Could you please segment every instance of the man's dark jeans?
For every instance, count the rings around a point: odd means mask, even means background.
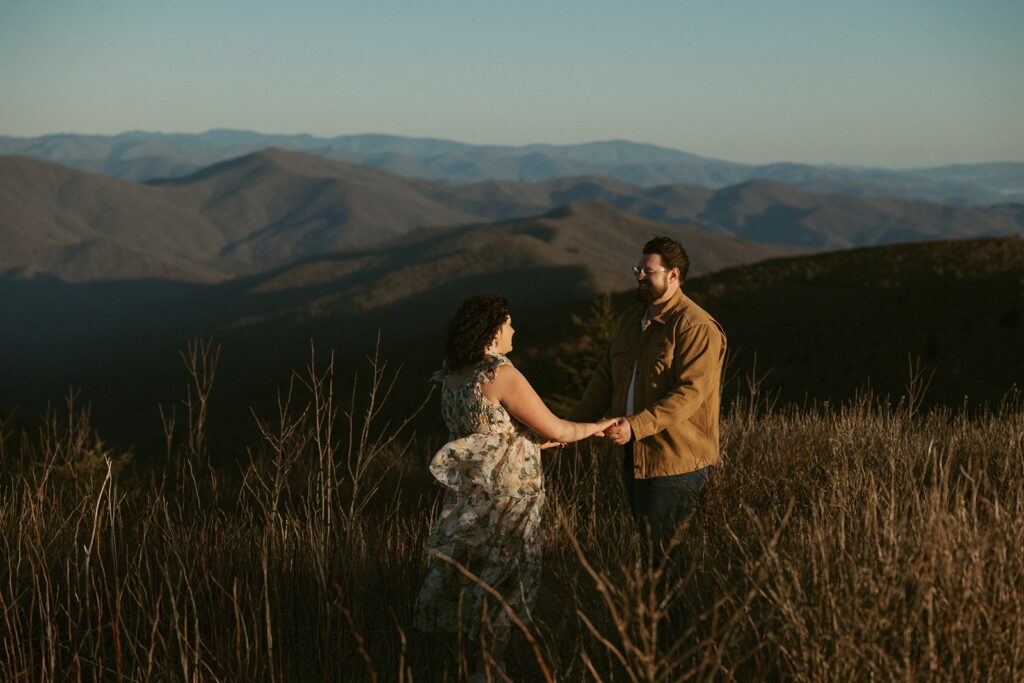
[[[623,475],[626,496],[644,547],[648,538],[654,545],[656,561],[661,555],[661,550],[665,548],[673,537],[679,525],[691,511],[707,481],[709,467],[683,474],[642,479],[634,478],[633,444],[629,442],[626,446]]]

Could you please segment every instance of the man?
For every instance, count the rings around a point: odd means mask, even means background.
[[[637,279],[639,303],[624,312],[606,352],[581,399],[572,412],[575,419],[591,420],[607,415],[622,415],[604,435],[625,448],[624,473],[626,496],[643,539],[649,536],[659,549],[667,543],[705,484],[709,467],[720,462],[719,427],[721,378],[727,340],[719,323],[680,291],[690,265],[685,250],[676,240],[658,236],[643,246],[642,257],[633,271]]]

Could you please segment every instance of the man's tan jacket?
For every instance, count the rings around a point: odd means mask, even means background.
[[[620,317],[615,334],[580,401],[572,411],[572,419],[591,421],[604,417],[626,416],[634,435],[634,476],[639,479],[688,473],[720,462],[719,422],[722,369],[726,350],[726,336],[717,321],[679,290],[671,299],[660,306],[643,330],[640,325],[648,305],[638,303]],[[635,366],[634,414],[626,415],[627,396]]]

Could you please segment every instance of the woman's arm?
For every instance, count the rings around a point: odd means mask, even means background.
[[[602,420],[597,422],[579,423],[560,419],[550,411],[520,371],[511,365],[504,365],[498,368],[493,383],[481,385],[481,390],[485,398],[493,402],[501,404],[516,419],[545,438],[563,443],[575,442],[599,433],[614,423],[614,420]]]

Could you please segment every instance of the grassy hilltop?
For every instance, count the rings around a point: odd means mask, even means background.
[[[913,679],[1013,680],[1024,667],[1024,560],[1018,550],[1024,543],[1024,407],[1017,393],[992,411],[921,410],[913,394],[895,406],[864,395],[854,402],[815,409],[776,409],[752,396],[729,404],[723,427],[726,464],[714,475],[691,523],[681,530],[677,560],[648,567],[639,562],[637,542],[622,502],[617,458],[589,445],[546,455],[548,495],[543,583],[535,614],[513,642],[507,663],[513,680],[790,680]],[[423,471],[432,450],[374,419],[390,375],[350,398],[346,387],[332,387],[329,367],[314,368],[276,412],[257,414],[264,434],[236,469],[212,468],[204,428],[207,385],[202,351],[197,349],[190,409],[168,428],[166,462],[150,477],[134,472],[125,455],[104,445],[82,412],[55,416],[38,436],[15,439],[4,424],[0,441],[0,605],[0,676],[5,680],[95,680],[184,678],[188,680],[463,680],[470,643],[419,634],[411,629],[413,599],[426,570],[421,550],[440,492]]]

